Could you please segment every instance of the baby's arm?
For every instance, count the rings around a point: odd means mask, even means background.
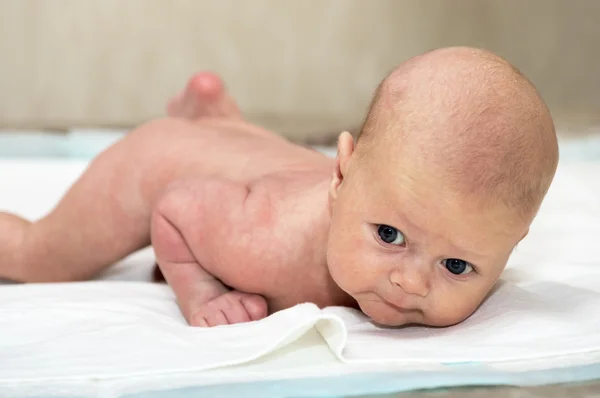
[[[231,290],[206,270],[205,266],[213,270],[234,265],[223,263],[223,258],[218,253],[226,249],[217,230],[227,223],[233,222],[236,214],[242,213],[251,190],[242,184],[220,179],[210,179],[178,182],[171,185],[157,203],[152,215],[151,230],[152,243],[159,266],[166,280],[175,293],[180,308],[188,323],[194,326],[212,326],[237,323],[260,319],[267,315],[267,302],[262,296]]]

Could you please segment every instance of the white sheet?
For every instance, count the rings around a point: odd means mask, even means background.
[[[443,329],[410,328],[401,330],[384,330],[375,327],[357,312],[336,308],[320,311],[310,304],[299,306],[255,323],[203,330],[187,327],[178,310],[168,287],[143,283],[125,283],[116,280],[147,281],[153,263],[152,252],[147,250],[137,253],[107,272],[100,281],[77,284],[35,285],[9,285],[0,287],[0,396],[36,396],[53,393],[99,396],[225,382],[332,375],[339,372],[439,370],[450,364],[474,362],[494,368],[514,370],[535,369],[596,363],[600,360],[600,262],[596,256],[597,241],[600,236],[600,162],[562,164],[546,202],[527,239],[517,249],[505,274],[505,282],[473,317],[459,326]],[[48,211],[85,166],[85,162],[56,161],[52,162],[0,161],[0,207],[35,219]]]

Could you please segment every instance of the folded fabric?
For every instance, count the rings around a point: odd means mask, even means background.
[[[386,329],[374,326],[359,312],[343,308],[320,309],[308,303],[280,312],[258,322],[204,329],[189,327],[183,319],[167,286],[147,283],[106,281],[65,284],[30,285],[5,285],[0,290],[0,396],[16,386],[35,385],[88,384],[95,380],[105,381],[135,378],[141,387],[157,377],[177,374],[184,375],[251,362],[269,355],[301,338],[314,328],[323,339],[318,343],[329,349],[341,363],[352,365],[392,365],[397,369],[435,370],[445,365],[469,362],[520,370],[527,364],[534,369],[588,364],[600,360],[600,317],[594,315],[600,304],[600,268],[583,267],[561,282],[546,281],[525,283],[521,286],[503,283],[474,315],[464,323],[450,328],[411,327]],[[237,367],[237,375],[247,377],[243,368]],[[357,371],[350,366],[344,371]]]

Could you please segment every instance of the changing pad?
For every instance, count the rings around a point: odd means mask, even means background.
[[[319,309],[308,302],[256,322],[208,329],[191,328],[185,324],[168,286],[149,283],[154,256],[150,248],[140,251],[108,270],[96,281],[68,284],[26,285],[7,284],[0,286],[0,397],[58,396],[67,397],[185,397],[200,394],[207,396],[319,396],[378,393],[428,387],[468,384],[532,384],[600,378],[600,261],[595,256],[596,241],[600,238],[600,162],[562,162],[554,183],[528,238],[518,246],[500,284],[478,311],[464,323],[450,328],[413,327],[389,329],[375,327],[359,312],[342,308]],[[33,219],[47,213],[88,163],[82,160],[1,160],[0,165],[0,210],[10,210]]]

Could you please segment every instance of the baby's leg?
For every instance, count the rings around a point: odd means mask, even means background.
[[[226,91],[222,80],[215,74],[208,72],[201,72],[192,77],[183,91],[170,100],[167,106],[167,112],[170,117],[180,117],[188,119],[195,120],[205,117],[227,118],[234,119],[242,119],[242,116],[234,100]]]
[[[148,174],[154,174],[151,178],[158,180],[158,172],[151,165],[162,160],[156,154],[159,138],[156,133],[173,125],[159,125],[166,121],[158,121],[139,128],[98,156],[74,185],[68,191],[52,212],[38,221],[31,223],[10,214],[0,214],[0,277],[22,282],[45,282],[83,280],[90,278],[104,268],[149,244],[149,235],[151,208],[153,197],[161,188],[157,186],[148,187]],[[152,179],[151,184],[160,184]],[[162,168],[168,162],[163,160]]]

